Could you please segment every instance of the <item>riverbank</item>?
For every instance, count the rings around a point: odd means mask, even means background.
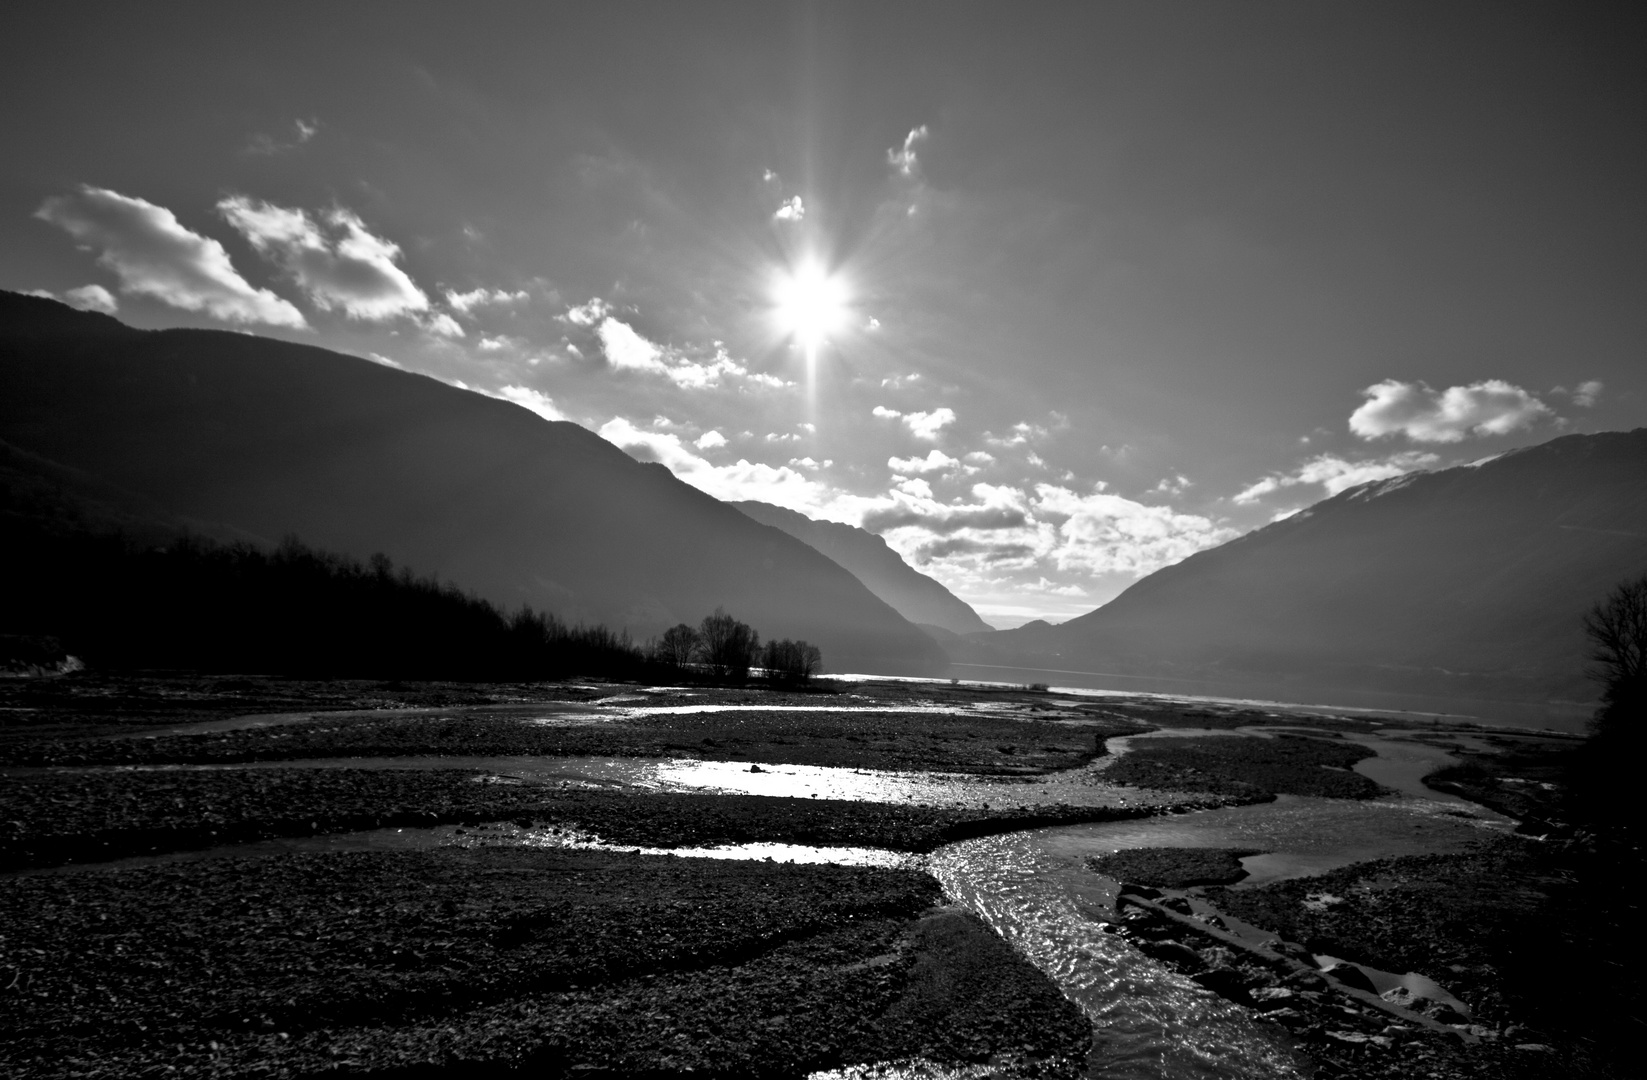
[[[1024,688],[985,690],[936,684],[843,684],[795,694],[693,687],[321,684],[175,678],[16,681],[0,689],[0,853],[3,920],[20,928],[0,942],[4,1060],[33,1075],[52,1059],[62,1075],[127,1075],[174,1064],[186,1075],[310,1075],[340,1068],[400,1075],[517,1067],[786,1075],[905,1057],[1014,1075],[1079,1075],[1094,1031],[1045,976],[974,918],[943,907],[933,879],[910,869],[772,864],[553,848],[597,838],[610,846],[664,849],[765,842],[925,854],[968,838],[1085,822],[1145,822],[1151,815],[1300,797],[1328,806],[1383,805],[1393,797],[1365,774],[1368,736],[1395,730],[1458,751],[1457,792],[1548,793],[1520,774],[1550,758],[1538,744],[1355,717],[1301,717],[1242,707],[1068,698]],[[1516,1044],[1509,1036],[1465,1046],[1451,1034],[1332,1042],[1323,1023],[1288,1034],[1317,1075],[1486,1076]],[[660,787],[644,762],[729,762],[752,783],[809,767],[863,780],[863,795],[838,799],[738,793],[716,772],[702,791]],[[1310,878],[1227,889],[1261,926],[1354,953],[1339,923],[1305,926]],[[1525,890],[1553,871],[1491,847],[1435,857],[1431,876],[1470,874]],[[1600,1026],[1530,1026],[1526,994],[1469,1018],[1530,1032],[1605,1077],[1605,1053],[1572,1056]],[[1439,955],[1480,942],[1406,898],[1384,920],[1392,942],[1407,928]],[[614,767],[594,779],[496,764],[571,759],[607,755]],[[1480,890],[1472,921],[1521,926],[1529,914]],[[875,769],[947,776],[944,788],[885,786]],[[597,978],[581,948],[616,942]],[[1488,986],[1452,977],[1465,997]],[[1582,912],[1583,891],[1559,896]]]

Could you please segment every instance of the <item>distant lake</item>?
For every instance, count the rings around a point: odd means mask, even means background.
[[[1284,681],[1244,680],[1240,683],[979,664],[951,664],[947,678],[1020,684],[1043,683],[1053,687],[1164,695],[1187,700],[1255,700],[1300,707],[1378,712],[1427,719],[1433,716],[1491,724],[1581,733],[1595,708],[1594,704],[1559,702],[1538,704],[1375,692],[1337,691],[1323,695]]]

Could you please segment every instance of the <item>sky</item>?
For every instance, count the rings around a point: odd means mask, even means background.
[[[1564,435],[1647,425],[1647,90],[1642,19],[1628,6],[1488,3],[755,3],[34,5],[8,14],[0,52],[0,288],[45,293],[141,327],[213,327],[320,345],[516,402],[546,417],[578,423],[721,499],[761,499],[872,530],[1000,627],[1090,612],[1142,576],[1367,480],[1460,464]]]

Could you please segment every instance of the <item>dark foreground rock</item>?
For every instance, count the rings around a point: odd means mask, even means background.
[[[434,1076],[525,1068],[550,1075],[589,1071],[784,1076],[850,1063],[920,1055],[943,1063],[1017,1061],[1031,1071],[1074,1074],[1090,1046],[1090,1026],[1045,979],[971,916],[932,907],[941,897],[933,879],[915,872],[506,848],[225,859],[129,870],[14,878],[0,884],[0,976],[0,1073],[46,1077],[305,1075],[340,1071]]]

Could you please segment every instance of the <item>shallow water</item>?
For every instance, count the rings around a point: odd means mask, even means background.
[[[1123,938],[1104,931],[1104,923],[1113,911],[1113,895],[1105,881],[1083,867],[1086,845],[1071,842],[1068,829],[967,840],[932,854],[927,865],[951,897],[971,908],[1050,977],[1093,1022],[1096,1044],[1088,1076],[1126,1080],[1169,1077],[1267,1078],[1301,1076],[1283,1032],[1254,1023],[1246,1012],[1132,948]]]
[[[384,829],[341,835],[234,845],[217,849],[47,871],[59,873],[215,857],[306,851],[396,850],[503,844],[715,858],[744,858],[922,868],[935,875],[952,899],[969,907],[1048,975],[1093,1022],[1096,1044],[1088,1075],[1109,1080],[1294,1077],[1303,1075],[1285,1033],[1154,961],[1104,929],[1113,916],[1116,883],[1085,868],[1089,857],[1136,847],[1245,847],[1265,852],[1242,860],[1250,876],[1238,889],[1381,857],[1460,851],[1511,821],[1422,785],[1419,777],[1452,761],[1444,747],[1373,733],[1347,737],[1379,752],[1356,769],[1397,793],[1362,802],[1283,796],[1270,803],[1119,822],[1063,826],[962,841],[923,857],[872,849],[753,844],[681,849],[650,849],[602,844],[598,837],[565,828],[524,828],[506,824],[476,828]],[[1183,798],[1104,784],[1103,768],[1141,738],[1211,733],[1182,731],[1111,740],[1112,756],[1068,773],[1021,779],[799,766],[677,760],[520,758],[333,760],[271,763],[260,767],[482,768],[491,782],[538,782],[662,791],[707,791],[941,805],[1166,805]],[[948,1078],[986,1075],[977,1069],[948,1070],[921,1061],[838,1074]],[[1445,990],[1411,976],[1367,970],[1380,989],[1401,985],[1432,998]],[[1230,737],[1269,737],[1261,731],[1216,733]]]

